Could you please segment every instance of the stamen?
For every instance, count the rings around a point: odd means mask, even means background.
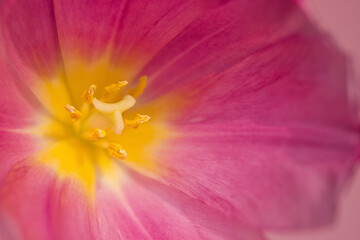
[[[87,103],[91,104],[93,101],[94,96],[96,88],[96,85],[92,84],[89,89],[90,90],[85,91],[82,96],[82,97],[86,103]]]
[[[69,114],[70,117],[73,122],[74,122],[80,119],[82,115],[80,111],[79,111],[73,106],[67,104],[66,106],[65,104],[65,109]]]
[[[65,109],[69,114],[71,119],[74,123],[74,129],[85,141],[93,141],[95,145],[107,150],[109,155],[120,160],[124,160],[127,158],[127,154],[124,148],[120,144],[112,142],[110,143],[104,139],[107,134],[104,129],[108,129],[109,120],[111,120],[113,133],[120,135],[125,127],[134,128],[134,129],[138,128],[140,124],[148,122],[151,116],[138,114],[133,120],[123,119],[122,114],[136,104],[136,98],[144,91],[147,81],[147,76],[142,76],[139,80],[139,84],[119,101],[120,97],[124,96],[118,92],[129,83],[126,81],[121,81],[115,84],[112,84],[104,88],[104,93],[101,100],[95,98],[96,85],[92,84],[82,95],[84,102],[81,109],[81,112],[71,105],[65,105]],[[87,127],[92,126],[88,132]],[[102,114],[97,113],[93,110],[96,110]],[[96,120],[97,117],[103,120]],[[93,128],[96,126],[101,128]],[[81,118],[81,121],[76,121]]]
[[[112,156],[121,160],[125,160],[127,158],[127,154],[125,150],[120,144],[114,143],[109,143],[108,150],[109,155]]]
[[[105,88],[104,96],[106,97],[107,96],[110,94],[114,94],[118,93],[119,89],[120,90],[129,83],[126,81],[121,81],[115,84],[112,84],[106,87]]]
[[[106,135],[106,131],[102,129],[95,128],[95,129],[91,136],[90,135],[90,140],[94,141],[98,141],[100,138],[104,138]]]
[[[136,129],[140,124],[148,122],[150,120],[150,116],[146,115],[137,114],[137,115],[134,120],[130,120],[126,119],[124,120],[125,124],[125,127],[130,127]]]
[[[133,96],[136,99],[144,90],[146,86],[147,82],[147,76],[144,76],[140,77],[138,85],[133,89],[129,91],[129,95]]]

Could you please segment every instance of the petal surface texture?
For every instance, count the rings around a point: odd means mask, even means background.
[[[36,125],[39,119],[46,118],[45,109],[40,105],[38,101],[25,85],[22,81],[18,74],[11,65],[8,60],[6,54],[4,40],[0,32],[0,80],[1,84],[0,91],[0,100],[1,104],[0,109],[0,157],[2,166],[0,170],[0,186],[4,178],[15,163],[24,159],[35,152],[42,147],[41,140],[38,136],[33,135],[27,128],[29,128]]]
[[[270,48],[253,55],[223,72],[191,83],[178,93],[181,97],[165,101],[177,103],[169,109],[177,109],[171,120],[175,133],[173,138],[158,154],[158,160],[165,170],[164,182],[222,211],[227,215],[243,218],[257,226],[273,228],[293,228],[308,227],[325,223],[331,220],[339,188],[350,173],[355,160],[358,141],[355,118],[347,103],[346,87],[342,81],[345,67],[342,57],[323,40],[313,36],[295,36]],[[159,100],[159,108],[165,107]]]
[[[6,186],[1,189],[2,221],[6,222],[7,234],[15,239],[77,239],[81,238],[88,239],[193,239],[221,239],[225,237],[229,239],[241,239],[264,240],[257,233],[239,225],[232,221],[220,222],[224,220],[217,213],[211,210],[205,211],[204,206],[183,194],[169,189],[165,186],[131,171],[123,172],[123,184],[118,193],[111,191],[106,187],[99,185],[97,189],[97,196],[96,203],[89,204],[88,198],[76,181],[67,180],[62,181],[48,169],[28,162],[21,162],[11,170],[6,181]],[[212,221],[220,221],[214,228]],[[21,224],[16,224],[19,219]],[[24,203],[22,199],[28,199]]]

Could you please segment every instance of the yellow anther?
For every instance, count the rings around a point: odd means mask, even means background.
[[[79,111],[73,106],[69,105],[65,105],[65,109],[69,114],[70,117],[73,122],[74,122],[80,119],[82,115],[80,111]]]
[[[102,129],[95,128],[94,131],[90,137],[90,140],[94,141],[98,141],[100,138],[104,138],[106,135],[106,131]]]
[[[147,76],[143,76],[141,77],[140,77],[138,85],[134,88],[135,89],[130,90],[129,95],[133,96],[136,99],[144,90],[146,86],[147,82]]]
[[[108,150],[109,155],[116,158],[121,160],[125,160],[127,158],[127,154],[125,150],[120,144],[114,143],[109,143]]]
[[[90,90],[85,91],[82,96],[82,97],[86,103],[92,103],[94,96],[96,88],[96,85],[92,84],[89,89]]]
[[[146,115],[136,114],[138,115],[134,118],[136,119],[130,120],[126,119],[124,120],[125,126],[126,127],[130,127],[136,129],[140,124],[148,122],[150,120],[150,116]]]
[[[115,84],[112,84],[106,87],[105,86],[104,93],[104,98],[107,99],[112,97],[116,97],[116,96],[121,89],[129,83],[126,81],[121,81]]]

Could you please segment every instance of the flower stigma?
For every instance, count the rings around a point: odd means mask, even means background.
[[[112,102],[119,97],[123,89],[128,83],[127,81],[122,81],[108,86],[104,88],[104,92],[99,99],[95,97],[96,85],[92,84],[87,91],[82,94],[83,103],[80,110],[68,104],[65,105],[65,109],[68,113],[70,118],[73,123],[73,127],[76,133],[83,139],[90,142],[95,143],[96,146],[107,150],[108,154],[113,157],[120,160],[125,160],[127,156],[126,150],[119,144],[121,143],[107,141],[107,131],[111,131],[118,135],[120,135],[125,128],[129,128],[136,129],[139,125],[148,122],[151,117],[147,115],[137,114],[134,119],[123,119],[123,113],[133,107],[136,103],[136,99],[143,91],[146,85],[147,76],[141,77],[137,86],[122,97],[121,101]],[[99,125],[103,125],[103,128],[93,126],[94,122]],[[102,124],[104,123],[110,123],[109,126]],[[91,119],[95,119],[95,121],[90,121]]]

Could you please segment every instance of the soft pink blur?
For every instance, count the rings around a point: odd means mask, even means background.
[[[360,29],[359,25],[360,21],[360,17],[359,13],[360,7],[360,0],[303,0],[305,9],[310,13],[314,21],[319,24],[322,29],[330,33],[335,39],[343,50],[348,53],[352,60],[354,69],[358,77],[360,77]]]
[[[356,78],[360,80],[360,16],[359,12],[360,8],[360,0],[303,0],[304,8],[311,14],[311,18],[320,25],[322,29],[330,33],[334,38],[342,49],[351,57],[353,70]],[[343,193],[341,197],[338,215],[337,219],[332,226],[314,230],[310,230],[293,233],[268,233],[269,240],[360,240],[360,229],[359,225],[360,219],[360,169],[358,169],[353,179]]]

